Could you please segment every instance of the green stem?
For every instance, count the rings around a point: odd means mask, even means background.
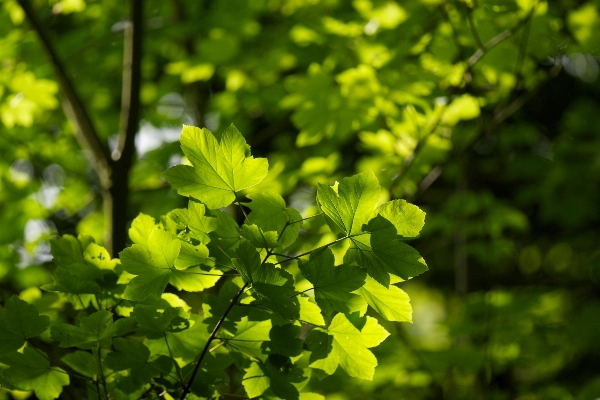
[[[286,260],[279,262],[273,265],[277,265],[300,258],[304,256],[308,255],[317,250],[323,249],[330,246],[334,244],[350,238],[366,234],[370,233],[369,232],[365,232],[365,233],[350,235],[337,239],[336,240],[332,242],[309,251],[296,256],[290,257]]]
[[[190,391],[194,380],[199,370],[203,360],[210,346],[211,342],[215,339],[216,335],[227,316],[240,297],[244,292],[248,285],[247,282],[236,294],[222,316],[218,321],[210,335],[205,345],[195,366],[187,385],[186,385],[182,394],[180,397],[180,400],[184,400],[187,395]]]
[[[98,367],[98,372],[100,380],[100,381],[104,389],[104,397],[108,400],[107,389],[106,380],[103,371],[101,360],[101,352],[100,345],[98,342],[98,346],[94,349],[96,356]],[[100,393],[99,396],[100,398]]]
[[[181,387],[184,389],[185,385],[181,369],[174,357],[171,349],[167,339],[166,332],[163,332],[163,336],[168,350],[172,361],[176,369],[179,379]]]

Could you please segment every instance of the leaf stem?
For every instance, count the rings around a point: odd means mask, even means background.
[[[236,200],[236,204],[238,205],[246,219],[250,222],[251,222],[247,214],[240,201],[238,200]]]
[[[98,370],[100,381],[104,389],[104,397],[108,400],[107,389],[106,380],[103,371],[101,360],[101,350],[99,342],[98,345],[94,350],[95,350],[98,367]],[[99,396],[100,398],[100,393]]]
[[[325,213],[321,212],[317,214],[315,214],[315,215],[300,219],[300,220],[293,221],[288,223],[288,225],[290,225],[305,221],[322,215]]]
[[[315,251],[321,249],[326,248],[334,244],[353,237],[367,234],[370,232],[365,232],[363,233],[350,235],[334,240],[334,241],[327,244],[314,249],[296,256],[290,257],[287,260],[281,261],[273,265],[278,265],[283,263],[297,259],[310,254]]]
[[[168,350],[172,361],[176,369],[182,389],[185,387],[185,384],[180,366],[179,365],[175,359],[167,339],[166,332],[163,332],[163,336]]]
[[[227,316],[240,297],[244,292],[248,285],[247,282],[236,294],[227,308],[224,313],[218,321],[210,335],[205,345],[195,366],[187,385],[186,385],[182,394],[180,397],[180,400],[184,400],[187,395],[190,391],[194,380],[200,368],[202,362],[205,356],[209,349],[211,342],[214,340],[219,329],[225,320]]]

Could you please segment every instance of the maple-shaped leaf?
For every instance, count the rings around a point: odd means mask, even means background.
[[[250,320],[249,317],[243,317],[240,321],[235,324],[235,333],[233,336],[226,339],[228,346],[240,352],[248,355],[257,359],[265,359],[266,356],[261,349],[262,347],[262,343],[271,339],[269,334],[272,328],[272,322],[270,319],[262,320]]]
[[[389,287],[390,283],[390,273],[398,276],[404,279],[408,279],[427,271],[428,268],[424,260],[418,252],[413,248],[390,235],[384,230],[378,230],[371,234],[370,233],[350,238],[352,244],[345,254],[344,259],[345,263],[355,263],[362,267],[366,267],[368,274],[385,287]]]
[[[235,221],[230,215],[225,212],[216,210],[210,212],[217,218],[217,229],[209,234],[211,241],[207,246],[210,251],[211,256],[215,257],[215,260],[223,264],[228,264],[230,259],[236,256],[235,250],[236,250],[240,242],[240,230],[237,223]]]
[[[241,228],[241,236],[250,242],[254,247],[259,248],[275,248],[279,246],[278,235],[277,231],[263,231],[261,228],[254,224],[244,224]]]
[[[114,283],[118,280],[114,270],[117,261],[112,260],[105,248],[94,243],[86,237],[81,237],[81,241],[70,235],[65,235],[51,240],[51,249],[54,263],[57,267],[52,274],[53,282],[43,286],[44,290],[80,295],[85,294],[101,294],[101,286],[105,286],[110,282]]]
[[[365,285],[355,292],[360,294],[372,308],[376,310],[382,317],[389,321],[408,322],[412,322],[412,309],[409,297],[404,291],[397,287],[390,284],[388,289],[370,277],[367,277]]]
[[[322,210],[327,218],[327,222],[334,232],[340,231],[347,235],[353,235],[362,232],[362,226],[368,222],[372,215],[379,200],[381,189],[376,176],[370,171],[365,173],[361,173],[341,180],[338,184],[331,186],[319,184],[317,190],[317,200]]]
[[[149,361],[151,352],[145,345],[139,342],[122,338],[117,338],[113,340],[113,345],[116,351],[106,355],[104,362],[108,368],[116,371],[131,370],[131,376],[134,384],[138,385],[148,383],[154,377],[160,375],[161,371]]]
[[[128,283],[125,291],[123,297],[129,300],[141,301],[150,296],[157,298],[163,293],[171,276],[175,261],[179,253],[181,246],[179,239],[174,238],[172,234],[157,227],[152,230],[148,238],[148,247],[139,244],[135,244],[120,253],[121,263],[124,270],[136,276]]]
[[[298,400],[299,398],[298,388],[294,385],[307,380],[308,378],[304,376],[304,371],[293,364],[289,358],[279,355],[271,355],[263,362],[253,362],[245,371],[242,383],[249,397],[254,398],[262,395],[268,390],[267,394],[272,394],[281,399]],[[274,398],[268,395],[264,398]]]
[[[199,354],[209,337],[209,331],[212,327],[208,327],[203,321],[202,317],[196,314],[190,314],[188,323],[190,328],[182,330],[175,329],[165,331],[163,336],[157,339],[147,339],[144,343],[150,350],[152,355],[159,354],[179,358],[186,363],[193,361]]]
[[[229,385],[228,367],[233,363],[233,359],[229,354],[208,352],[205,356],[192,384],[191,389],[191,393],[203,398],[209,398],[213,396],[215,386],[220,385]],[[190,380],[196,363],[190,363],[183,367],[181,371],[184,383]]]
[[[279,238],[279,242],[282,248],[284,248],[294,243],[298,236],[301,223],[296,221],[301,221],[302,217],[298,211],[292,208],[287,208],[284,199],[278,194],[269,191],[248,194],[247,197],[252,200],[250,203],[244,203],[244,205],[251,209],[246,222],[249,225],[256,225],[263,232],[267,233],[272,232],[276,232],[275,239]],[[295,221],[296,223],[288,224]]]
[[[324,319],[321,313],[321,309],[307,297],[298,297],[299,302],[300,306],[300,320],[313,325],[323,326],[325,323]]]
[[[185,237],[198,240],[201,244],[206,245],[210,240],[209,233],[214,231],[217,229],[218,223],[217,218],[206,215],[206,209],[205,205],[191,199],[188,204],[188,209],[176,209],[170,212],[167,216],[177,224],[181,228],[185,228]]]
[[[181,308],[170,307],[160,312],[153,306],[141,304],[137,304],[131,314],[137,321],[138,325],[136,332],[141,335],[145,336],[149,339],[156,339],[163,338],[166,332],[179,332],[189,328],[190,324],[188,319],[183,317]]]
[[[365,379],[372,380],[377,363],[377,359],[369,349],[378,345],[390,335],[382,326],[378,324],[376,319],[368,316],[358,318],[358,321],[351,321],[345,314],[339,313],[334,317],[326,332],[318,328],[312,330],[306,340],[308,349],[312,351],[310,359],[310,366],[324,371],[329,374],[333,374],[339,364],[350,376]],[[359,330],[356,325],[360,326]]]
[[[224,131],[220,143],[209,130],[188,126],[184,126],[180,140],[182,149],[184,153],[193,166],[179,165],[170,168],[163,174],[167,181],[177,190],[180,195],[193,197],[203,202],[209,209],[216,209],[230,204],[235,200],[237,192],[260,183],[268,172],[268,162],[265,158],[254,159],[250,154],[250,149],[241,133],[232,124]]]
[[[128,232],[129,236],[133,243],[148,246],[148,239],[153,229],[157,226],[155,220],[151,217],[142,213],[140,213],[132,222],[131,227]]]
[[[364,285],[365,281],[366,273],[357,266],[349,265],[341,265],[334,268],[334,256],[332,252],[328,247],[311,253],[309,261],[299,265],[303,276],[312,283],[316,302],[326,314],[330,315],[333,311],[348,312],[352,312],[357,311],[366,305],[364,301],[359,295],[351,293]]]
[[[266,263],[261,263],[259,255],[253,245],[244,240],[236,251],[238,259],[234,259],[234,265],[246,282],[250,283],[255,291],[259,300],[267,307],[280,315],[287,320],[300,318],[299,305],[295,292],[292,275],[286,271],[276,267],[272,264]]]
[[[397,235],[403,238],[412,238],[418,236],[425,222],[425,213],[418,207],[403,200],[393,200],[380,205],[375,211],[374,217],[369,221],[367,225],[363,227],[363,231],[372,233],[378,231],[392,237]]]
[[[113,323],[113,315],[107,310],[101,310],[79,320],[79,326],[63,323],[51,327],[51,336],[53,340],[60,342],[59,347],[78,347],[84,349],[89,349],[97,345],[103,346],[110,343],[110,338],[123,335],[132,332],[136,324],[135,318],[122,318]]]
[[[96,379],[98,372],[98,364],[97,359],[91,352],[85,351],[76,351],[67,354],[61,358],[61,361],[71,368],[79,374],[93,379]]]
[[[27,339],[37,336],[44,332],[49,325],[49,317],[44,315],[40,315],[36,307],[13,295],[0,310],[0,356],[15,352],[23,346]]]
[[[25,347],[22,353],[16,352],[0,358],[0,363],[7,365],[9,368],[3,369],[0,373],[0,381],[3,387],[25,391],[34,390],[36,397],[40,400],[52,400],[58,398],[62,392],[62,387],[70,384],[69,376],[65,371],[57,367],[51,367],[50,362],[46,355],[42,351],[29,347]]]

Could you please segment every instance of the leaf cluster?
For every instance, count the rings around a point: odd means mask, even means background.
[[[154,397],[163,392],[174,398],[209,398],[237,387],[249,397],[298,399],[309,381],[334,373],[339,366],[352,377],[372,380],[378,362],[370,349],[380,344],[390,333],[372,316],[365,315],[369,306],[386,321],[412,321],[408,295],[393,283],[409,279],[428,270],[423,258],[405,241],[418,236],[426,215],[415,206],[398,199],[378,205],[381,187],[371,171],[346,178],[332,186],[318,185],[316,200],[321,212],[304,218],[296,209],[288,207],[282,197],[270,191],[248,194],[242,204],[243,190],[259,183],[268,173],[267,159],[253,158],[242,134],[232,124],[218,141],[209,130],[184,126],[181,138],[182,148],[191,165],[176,165],[163,174],[177,192],[190,198],[187,209],[176,209],[157,220],[141,213],[132,223],[129,233],[132,244],[113,259],[88,237],[67,235],[52,241],[55,269],[52,282],[43,289],[58,293],[80,311],[74,321],[50,324],[49,318],[21,299],[13,296],[0,312],[0,362],[6,366],[0,374],[4,386],[21,390],[34,390],[39,398],[54,399],[73,378],[84,380],[88,397],[100,399]],[[311,244],[300,235],[303,223],[321,219],[338,238],[306,251]],[[51,365],[47,356],[29,339],[42,336],[49,328],[49,340],[71,351],[61,358],[61,365]],[[204,291],[202,310],[192,310],[180,296]],[[245,216],[241,227],[229,213],[232,204],[242,210]],[[240,370],[241,382],[231,382],[227,368]]]

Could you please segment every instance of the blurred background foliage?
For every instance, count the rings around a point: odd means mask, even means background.
[[[173,0],[145,3],[139,130],[135,138],[136,159],[128,173],[127,223],[140,212],[157,217],[186,202],[167,186],[160,173],[183,159],[177,140],[183,124],[205,126],[217,134],[233,122],[246,137],[255,156],[269,157],[269,177],[251,191],[276,190],[304,214],[315,208],[313,185],[371,169],[385,188],[382,198],[405,198],[428,212],[424,232],[414,244],[429,264],[430,272],[402,285],[412,298],[414,325],[381,322],[394,334],[375,351],[380,363],[373,382],[352,380],[341,371],[310,386],[330,399],[589,399],[600,397],[600,85],[599,80],[600,0],[433,0],[405,2],[386,0],[254,0],[202,1]],[[95,124],[100,141],[110,152],[116,149],[120,115],[124,33],[130,16],[126,2],[111,0],[4,0],[0,6],[0,281],[3,301],[13,293],[39,303],[54,319],[62,304],[55,294],[43,293],[35,287],[49,282],[52,269],[48,238],[67,233],[86,233],[104,243],[103,186],[92,156],[75,140],[76,125],[65,117],[62,91],[36,31],[19,4],[30,3]],[[315,221],[304,234],[319,231]]]

